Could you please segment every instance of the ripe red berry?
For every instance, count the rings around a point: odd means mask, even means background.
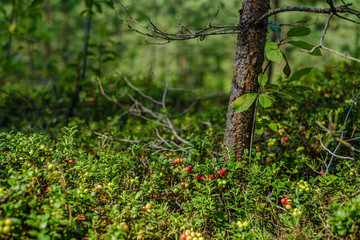
[[[186,240],[187,237],[185,233],[181,234],[181,239]]]
[[[221,172],[218,174],[222,177],[225,176],[225,172]]]
[[[183,159],[181,157],[179,160],[180,166],[183,162]]]
[[[258,146],[256,149],[257,152],[260,152],[261,150]]]
[[[191,166],[189,166],[185,168],[187,172],[190,172],[191,170]]]
[[[226,173],[224,172],[226,172],[226,168],[222,168],[221,171],[222,172]]]
[[[282,204],[286,204],[287,201],[291,201],[292,200],[288,197],[284,197],[286,198],[282,198],[281,201]]]
[[[177,165],[178,163],[176,159],[175,159],[173,163],[175,164],[173,165]]]
[[[206,176],[201,176],[200,179],[200,181],[204,181],[205,177]]]
[[[69,164],[73,163],[73,161],[71,158],[69,161],[68,159],[68,163],[71,163]]]
[[[212,180],[215,179],[215,175],[210,175],[210,179]]]
[[[284,137],[284,141],[288,141],[290,139],[288,137]]]
[[[182,181],[181,184],[180,184],[183,189],[186,189],[186,187],[184,183]]]
[[[322,175],[323,176],[327,173],[323,170],[320,171],[320,172]]]
[[[143,211],[146,211],[147,210],[146,205],[143,205],[142,208]]]
[[[196,179],[199,181],[201,179],[201,175],[197,175]]]
[[[46,189],[46,192],[50,193],[50,187],[49,185]]]

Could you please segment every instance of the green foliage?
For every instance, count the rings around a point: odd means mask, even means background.
[[[265,49],[266,57],[267,55],[268,60],[280,63],[280,62],[283,58],[283,56],[281,52],[277,43],[273,42],[270,42],[266,44]]]
[[[246,93],[238,98],[233,102],[233,106],[234,112],[238,113],[239,112],[243,112],[249,109],[252,104],[253,104],[257,97],[257,93]]]
[[[342,131],[346,134],[345,144],[359,150],[359,106],[354,105],[347,123],[342,122],[352,101],[351,95],[358,85],[359,66],[341,62],[329,65],[322,71],[298,66],[313,65],[307,54],[290,55],[294,49],[312,50],[316,31],[309,35],[310,30],[318,26],[288,28],[269,20],[269,28],[280,37],[305,37],[304,41],[282,41],[267,44],[267,58],[278,63],[283,57],[286,62],[284,70],[285,80],[280,75],[269,84],[266,73],[259,76],[260,92],[242,96],[234,102],[234,111],[245,111],[259,98],[260,113],[257,117],[255,141],[252,157],[244,156],[243,162],[236,162],[232,153],[222,145],[227,99],[196,100],[208,97],[206,93],[229,89],[232,68],[235,40],[225,37],[210,38],[202,42],[191,41],[162,46],[144,44],[144,39],[128,31],[117,19],[108,1],[42,1],[4,0],[0,6],[0,40],[3,44],[0,53],[0,202],[0,239],[179,239],[186,228],[202,233],[208,239],[356,239],[359,231],[359,197],[355,197],[359,187],[359,154],[346,148],[339,149],[338,155],[353,156],[354,160],[334,160],[327,174],[319,174],[331,157],[319,144],[318,138],[322,137],[324,145],[330,149],[335,149]],[[192,27],[206,26],[219,5],[221,11],[213,24],[238,24],[238,3],[231,1],[171,1],[145,1],[140,4],[127,1],[131,13],[144,24],[148,24],[148,17],[162,29],[185,32]],[[135,96],[152,111],[166,111],[179,135],[193,145],[185,152],[159,152],[144,140],[157,138],[155,121],[145,121],[125,111],[134,105],[127,95]],[[140,89],[155,99],[162,99],[165,74],[170,83],[167,110],[161,110],[131,89],[121,80],[126,75]],[[85,57],[88,67],[79,90],[79,103],[73,116],[68,116],[68,109],[76,88],[76,83]],[[87,57],[83,54],[86,20],[92,18]],[[171,132],[159,129],[159,134],[168,141],[176,141]],[[287,210],[280,204],[283,197],[291,198],[291,209]],[[140,141],[133,144],[111,140],[110,136]],[[99,80],[109,98],[104,97],[99,90]],[[293,14],[284,13],[283,17],[292,22]],[[99,137],[93,132],[100,132],[110,137]],[[174,160],[181,158],[184,164],[174,164]],[[322,56],[318,48],[311,55]],[[148,204],[154,205],[151,209],[142,210]],[[296,71],[291,75],[290,63]],[[108,100],[118,100],[119,106]],[[334,39],[346,36],[340,33]],[[192,172],[185,170],[191,165]],[[347,142],[350,137],[356,140]]]
[[[287,33],[287,37],[302,37],[310,34],[311,32],[312,31],[308,28],[303,26],[298,26],[291,28]]]
[[[330,209],[334,211],[334,213],[328,221],[331,226],[332,230],[337,232],[339,235],[344,236],[352,234],[359,231],[360,225],[360,194],[349,201],[342,203],[334,202]]]
[[[74,119],[78,127],[72,125],[53,131],[53,140],[45,134],[0,133],[0,198],[2,202],[0,209],[1,238],[55,238],[158,239],[179,239],[187,228],[203,234],[208,239],[274,239],[282,237],[288,239],[321,239],[328,237],[336,239],[356,237],[358,225],[358,197],[352,197],[360,188],[358,174],[359,158],[345,161],[335,161],[326,175],[313,172],[323,169],[323,164],[330,156],[318,143],[319,128],[315,121],[319,122],[324,128],[332,131],[324,141],[327,147],[333,149],[337,142],[339,125],[344,117],[349,103],[345,94],[352,91],[352,76],[357,74],[356,68],[341,62],[321,72],[315,70],[301,78],[311,87],[317,86],[314,93],[304,98],[291,99],[289,94],[285,95],[274,92],[270,95],[275,102],[272,106],[260,109],[262,117],[258,117],[257,132],[252,158],[245,156],[242,162],[236,162],[232,153],[221,147],[224,106],[204,103],[196,110],[196,114],[186,115],[180,119],[174,119],[174,126],[187,126],[180,134],[194,146],[189,150],[181,153],[159,152],[149,149],[147,145],[122,143],[93,137],[86,124],[79,119]],[[114,132],[126,139],[142,139],[139,135],[139,128],[143,136],[157,137],[153,131],[153,124],[130,118],[125,121],[118,121],[115,114],[107,120],[91,123],[91,127],[97,131],[108,128],[122,130]],[[351,133],[360,123],[358,117],[359,107],[355,106],[345,130]],[[291,198],[291,208],[287,211],[280,201],[285,197]],[[153,204],[153,209],[144,211],[145,204]],[[178,99],[178,95],[170,95],[169,100]],[[279,79],[279,88],[287,83]],[[211,126],[200,124],[205,121],[212,122]],[[353,141],[353,147],[358,148],[360,143]],[[183,164],[174,164],[174,160],[180,161],[182,157]],[[328,223],[330,227],[326,232],[322,231]],[[352,138],[360,137],[356,130]],[[266,84],[264,88],[269,90],[272,85]],[[346,154],[345,148],[338,154]],[[192,171],[185,170],[191,165]]]

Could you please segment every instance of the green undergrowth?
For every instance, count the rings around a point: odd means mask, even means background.
[[[86,121],[86,115],[73,117],[70,125],[60,121],[50,129],[43,129],[42,133],[31,133],[31,126],[23,133],[6,129],[0,135],[0,233],[2,239],[180,239],[187,229],[197,232],[190,239],[358,239],[360,230],[359,205],[359,191],[360,187],[359,168],[360,160],[357,150],[360,146],[358,129],[360,125],[358,104],[352,105],[352,92],[358,92],[357,68],[343,63],[320,72],[315,72],[303,81],[315,91],[304,94],[288,92],[286,96],[274,94],[274,107],[259,110],[257,121],[264,129],[256,132],[251,158],[246,152],[241,162],[236,162],[231,151],[221,145],[225,122],[226,106],[205,101],[183,116],[172,120],[181,137],[190,142],[191,146],[186,152],[160,152],[152,147],[150,140],[156,138],[154,130],[155,123],[128,116],[119,120],[116,114],[110,115],[107,108],[106,119]],[[331,156],[319,143],[319,138],[327,148],[334,152],[341,136],[339,130],[344,132],[343,145],[336,153],[347,159],[335,158],[327,169]],[[132,144],[98,137],[94,132],[112,132],[113,136],[140,142]],[[172,135],[164,131],[162,137],[172,140]],[[277,129],[268,126],[269,121],[274,122]],[[285,198],[292,200],[282,205]]]

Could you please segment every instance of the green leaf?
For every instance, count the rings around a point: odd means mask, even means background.
[[[262,106],[265,108],[270,107],[272,104],[271,99],[267,96],[265,95],[267,94],[260,94],[259,97],[259,102],[261,105]]]
[[[248,110],[255,100],[257,96],[257,93],[247,93],[237,98],[233,103],[233,111],[236,113],[244,112],[244,111]]]
[[[142,191],[141,189],[139,192],[137,192],[134,198],[136,200],[141,196],[143,192]]]
[[[261,135],[263,133],[264,129],[262,124],[258,123],[255,124],[255,129],[258,134]]]
[[[309,28],[302,26],[297,26],[292,28],[287,32],[287,36],[290,37],[299,37],[308,35],[312,32],[311,31]]]
[[[302,69],[301,69],[297,71],[294,73],[293,74],[288,81],[289,82],[295,81],[299,79],[303,76],[309,73],[312,69],[313,68],[304,68]]]
[[[315,46],[306,42],[302,41],[289,41],[288,43],[298,47],[309,51],[313,49]],[[321,52],[319,48],[317,48],[314,52],[310,53],[311,55],[318,56],[322,56]]]
[[[267,124],[269,127],[271,129],[275,132],[279,131],[278,130],[278,125],[276,123],[272,122],[268,123],[270,124]]]
[[[278,34],[282,33],[281,32],[281,27],[276,23],[270,20],[268,21],[270,29],[274,32]]]
[[[266,55],[269,60],[272,61],[280,63],[280,62],[283,57],[279,48],[278,44],[274,42],[270,42],[266,44],[265,49]]]
[[[285,67],[283,68],[283,72],[285,75],[287,79],[289,77],[291,73],[291,69],[286,57],[284,53],[282,51],[282,54],[286,63]]]
[[[268,77],[266,73],[264,74],[260,73],[258,77],[258,81],[261,87],[264,87],[268,80]]]

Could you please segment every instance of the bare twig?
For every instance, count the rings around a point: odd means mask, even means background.
[[[325,23],[325,24],[322,35],[320,39],[320,44],[314,47],[310,50],[301,49],[299,50],[305,52],[309,53],[313,53],[316,49],[320,48],[333,53],[342,57],[356,62],[360,62],[360,59],[352,58],[354,57],[347,56],[334,50],[327,47],[323,46],[323,42],[326,34],[329,27],[329,23],[334,14],[335,13],[331,12],[328,17]]]
[[[100,136],[100,137],[105,139],[105,140],[109,139],[107,140],[114,140],[130,143],[141,143],[141,141],[135,140],[129,140],[125,139],[117,138],[103,134],[96,132],[94,132],[94,134]]]
[[[320,137],[320,143],[322,147],[334,157],[340,158],[343,159],[354,160],[354,158],[350,157],[343,156],[337,155],[333,152],[332,152],[327,148],[326,148],[322,142],[322,141]],[[331,162],[328,164],[326,165],[330,166]],[[326,172],[327,174],[327,171]]]
[[[360,91],[359,93],[353,100],[353,101],[350,106],[345,118],[343,122],[342,128],[339,130],[343,131],[341,133],[340,139],[338,140],[339,142],[336,147],[334,151],[332,152],[324,146],[320,137],[320,143],[323,148],[331,154],[331,158],[329,162],[330,163],[325,163],[326,169],[325,174],[328,173],[330,167],[335,157],[339,158],[344,159],[354,160],[354,158],[348,157],[340,156],[336,154],[337,151],[340,147],[343,141],[342,141],[344,137],[345,133],[344,128],[348,119],[350,115],[350,113],[353,107],[356,102],[360,97]]]
[[[269,17],[276,14],[286,12],[305,12],[321,14],[329,14],[333,13],[331,8],[315,8],[307,7],[291,6],[289,7],[279,8],[269,12],[260,17],[254,24],[258,24],[264,21]],[[351,9],[347,7],[353,5],[351,4],[345,4],[347,5],[343,5],[336,8],[335,9],[337,13],[349,13],[358,16],[360,16],[360,12]]]
[[[183,29],[190,33],[171,33],[165,32],[161,30],[154,24],[149,20],[151,27],[145,25],[141,23],[134,19],[128,9],[120,2],[118,3],[127,15],[130,21],[127,21],[120,16],[112,0],[108,1],[113,5],[115,13],[118,19],[122,22],[132,31],[134,31],[142,35],[156,39],[162,40],[166,40],[167,43],[176,40],[186,40],[190,39],[199,38],[202,40],[207,36],[212,35],[237,34],[239,27],[238,25],[225,25],[217,26],[212,24],[213,19],[218,15],[219,9],[215,14],[209,21],[207,26],[203,28],[196,29],[196,32],[192,33],[186,28],[182,26],[182,30]],[[142,28],[151,33],[141,31],[132,26],[132,23]]]
[[[98,83],[101,94],[110,101],[114,103],[116,105],[122,108],[122,109],[126,109],[123,105],[118,102],[107,95],[104,90],[102,84],[100,80]]]
[[[125,80],[126,84],[142,96],[147,99],[159,105],[163,104],[161,102],[156,100],[149,96],[145,94],[133,85],[131,83],[127,78],[127,77],[122,78]]]

